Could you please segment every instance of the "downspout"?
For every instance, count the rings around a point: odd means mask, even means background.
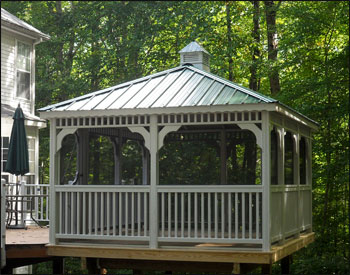
[[[31,112],[34,116],[35,114],[35,46],[40,43],[44,41],[43,40],[40,36],[40,38],[35,40],[33,44],[33,52],[32,69],[32,74],[31,78],[32,82],[32,95],[31,108]]]

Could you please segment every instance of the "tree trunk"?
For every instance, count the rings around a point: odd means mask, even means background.
[[[225,6],[226,8],[226,12],[227,30],[227,42],[228,40],[227,49],[228,64],[229,80],[232,81],[233,81],[233,67],[232,48],[232,35],[231,18],[230,7],[231,3],[230,2],[226,2]]]
[[[266,22],[267,27],[268,49],[268,59],[272,66],[269,72],[269,77],[271,94],[275,95],[280,92],[280,87],[279,74],[277,69],[275,66],[277,59],[277,52],[278,54],[277,46],[278,42],[277,38],[276,21],[276,16],[277,10],[281,2],[277,5],[272,1],[265,1],[264,4],[265,4]]]
[[[257,61],[259,60],[260,56],[259,43],[260,45],[260,35],[259,30],[260,12],[259,1],[253,1],[252,4],[254,5],[253,22],[253,27],[252,36],[254,40],[253,49],[252,61],[252,65],[250,67],[250,72],[251,74],[249,82],[249,88],[255,91],[258,91],[257,67]]]

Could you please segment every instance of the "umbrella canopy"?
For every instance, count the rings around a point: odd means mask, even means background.
[[[13,117],[14,121],[12,129],[10,143],[9,147],[8,158],[6,166],[5,171],[15,175],[23,175],[29,172],[29,163],[28,148],[26,132],[24,124],[24,120],[25,118],[22,110],[19,105],[16,109]]]

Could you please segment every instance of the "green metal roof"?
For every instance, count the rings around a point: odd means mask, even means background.
[[[171,69],[167,70],[148,76],[82,96],[39,109],[39,111],[64,111],[97,110],[104,110],[150,108],[185,107],[198,106],[233,105],[237,104],[256,103],[272,103],[278,101],[241,86],[208,72],[196,68],[190,65],[184,65]]]

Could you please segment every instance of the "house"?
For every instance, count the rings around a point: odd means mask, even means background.
[[[49,40],[49,36],[45,34],[1,8],[1,177],[8,182],[15,182],[14,176],[4,171],[6,164],[9,142],[13,121],[12,117],[16,108],[19,103],[26,117],[25,124],[28,141],[30,172],[21,179],[29,184],[39,184],[38,173],[39,153],[39,129],[47,126],[45,121],[35,115],[35,46],[40,43]]]
[[[23,110],[25,117],[25,124],[28,140],[29,162],[29,173],[21,177],[21,180],[28,184],[34,185],[39,185],[39,129],[46,127],[46,122],[35,115],[35,46],[40,43],[49,40],[49,36],[45,34],[1,8],[1,181],[1,247],[1,269],[5,266],[6,259],[5,252],[5,223],[6,219],[5,206],[9,207],[5,202],[6,199],[4,186],[3,182],[12,184],[16,182],[16,178],[14,175],[4,172],[6,164],[9,144],[13,122],[13,117],[16,107],[20,104]]]
[[[220,267],[233,268],[235,273],[240,273],[249,264],[262,264],[269,267],[276,261],[289,258],[291,254],[313,241],[312,224],[311,164],[312,134],[318,128],[317,123],[278,101],[236,84],[210,73],[210,55],[196,42],[192,42],[180,51],[181,66],[39,109],[40,118],[50,120],[50,242],[47,252],[53,256],[72,256],[86,258],[90,265],[103,267],[140,266],[163,264],[170,269],[181,269],[179,262],[185,262],[195,266],[206,263],[220,263]],[[136,180],[128,181],[122,168],[125,157],[121,153],[128,140],[138,145],[142,176],[135,176]],[[93,181],[90,175],[94,175],[96,165],[102,168],[97,172],[108,171],[104,161],[108,158],[115,161],[108,179]],[[97,137],[106,142],[97,149],[110,148],[96,161],[91,141]],[[67,179],[66,166],[74,168]],[[69,150],[75,156],[67,158]],[[75,160],[67,165],[66,159]],[[202,168],[201,163],[211,163]],[[199,161],[202,156],[206,161]]]

